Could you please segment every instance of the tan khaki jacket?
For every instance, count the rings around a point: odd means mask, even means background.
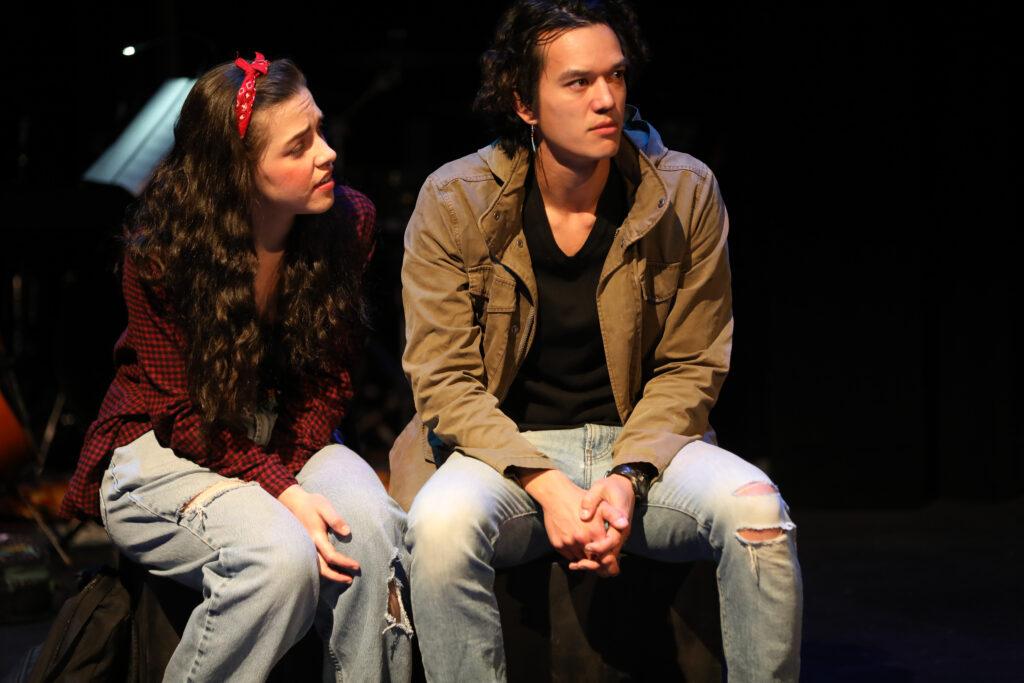
[[[507,467],[550,468],[553,464],[527,441],[499,407],[531,345],[535,332],[537,289],[521,218],[529,155],[521,150],[512,160],[494,144],[441,167],[426,179],[406,231],[402,276],[407,342],[402,364],[411,384],[417,415],[396,441],[391,454],[391,493],[405,507],[434,468],[435,451],[454,448],[505,473]],[[597,288],[597,309],[613,397],[624,427],[614,447],[615,463],[645,461],[662,470],[682,447],[709,431],[708,416],[729,368],[733,323],[727,246],[728,218],[715,178],[706,165],[691,156],[665,149],[656,131],[629,108],[625,134],[616,160],[633,205],[608,252]]]

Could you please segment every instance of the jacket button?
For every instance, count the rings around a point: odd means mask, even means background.
[[[493,214],[495,219],[496,220],[501,220],[502,215],[502,211],[497,211]]]
[[[665,203],[665,198],[663,197],[659,199],[657,205],[659,208],[663,207]]]
[[[524,246],[524,243],[522,239],[521,238],[517,240],[517,245],[520,249],[521,248]]]

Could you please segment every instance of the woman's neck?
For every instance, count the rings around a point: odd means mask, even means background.
[[[294,223],[294,215],[270,215],[257,209],[254,213],[252,229],[254,248],[257,258],[257,269],[254,285],[255,301],[261,317],[274,318],[277,286],[280,273],[280,265],[285,252],[286,239]]]
[[[253,212],[252,221],[252,232],[255,246],[258,254],[262,251],[268,253],[283,252],[286,240],[295,220],[295,215],[290,213],[275,213],[258,206]]]

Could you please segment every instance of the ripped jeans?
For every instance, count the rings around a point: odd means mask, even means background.
[[[353,530],[348,538],[328,534],[338,551],[358,561],[361,568],[350,586],[320,579],[316,549],[305,529],[288,509],[257,484],[223,477],[160,446],[152,431],[115,451],[101,486],[100,501],[104,525],[120,551],[155,575],[167,577],[202,592],[203,602],[194,610],[163,676],[168,681],[256,681],[266,679],[273,665],[315,624],[326,645],[325,679],[342,681],[410,680],[412,631],[404,606],[406,552],[402,543],[406,515],[387,495],[376,474],[358,455],[341,445],[329,445],[313,456],[296,477],[305,491],[324,495]]]
[[[802,607],[802,581],[796,553],[795,526],[779,493],[762,471],[731,453],[699,440],[684,447],[653,485],[646,503],[636,508],[624,552],[668,562],[708,559],[716,561],[724,651],[730,681],[794,681],[798,679]],[[499,612],[493,590],[495,569],[518,565],[552,552],[538,504],[518,485],[483,462],[454,452],[420,490],[410,510],[407,539],[412,555],[412,600],[425,670],[430,681],[500,681],[506,676]],[[589,425],[574,429],[524,432],[525,436],[579,487],[587,488],[612,467],[612,447],[621,427]],[[747,536],[765,536],[764,540],[748,540]]]

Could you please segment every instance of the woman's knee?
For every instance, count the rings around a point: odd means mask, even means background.
[[[279,535],[276,540],[262,548],[254,549],[250,571],[259,576],[254,577],[259,590],[278,603],[291,604],[300,611],[308,611],[311,617],[319,596],[319,565],[318,554],[311,538],[303,531]]]

